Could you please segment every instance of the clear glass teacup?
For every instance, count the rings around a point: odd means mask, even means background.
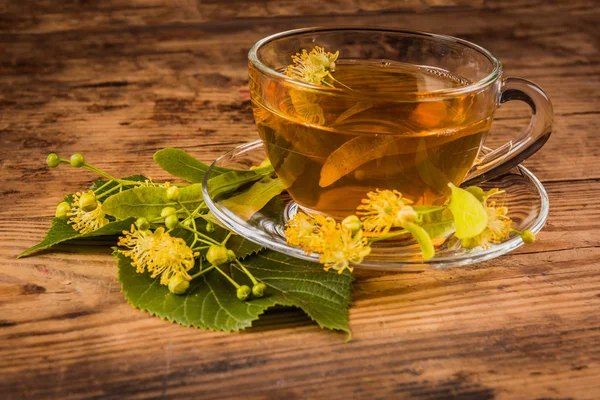
[[[520,78],[502,78],[502,65],[489,51],[467,41],[447,36],[383,28],[330,27],[300,29],[277,34],[259,41],[249,52],[250,86],[255,122],[271,163],[291,196],[306,211],[341,217],[352,214],[368,192],[378,189],[396,190],[417,204],[444,204],[449,194],[448,184],[482,181],[499,175],[514,167],[543,146],[552,131],[552,105],[544,93],[536,84]],[[497,107],[508,100],[523,100],[532,107],[533,117],[527,129],[517,138],[486,154],[481,151]],[[331,57],[330,75],[319,82],[300,80],[285,71],[293,62],[292,57],[303,50]]]

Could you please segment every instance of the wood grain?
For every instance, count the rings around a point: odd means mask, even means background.
[[[38,2],[10,1],[0,7],[0,386],[4,398],[156,398],[161,397],[277,399],[331,398],[490,399],[595,399],[600,392],[600,62],[597,2],[518,0],[496,2],[448,0],[322,2],[214,0],[109,0],[101,2],[43,0]],[[86,186],[93,176],[68,170],[47,170],[43,161],[51,149],[65,155],[80,151],[100,167],[120,176],[138,171],[160,180],[167,176],[153,165],[151,155],[159,148],[177,145],[207,162],[237,144],[256,138],[249,106],[246,53],[256,40],[283,29],[324,24],[386,25],[451,34],[482,44],[502,59],[506,74],[526,77],[543,86],[555,105],[555,130],[547,146],[526,163],[545,183],[552,203],[549,221],[536,244],[492,261],[470,267],[410,274],[358,271],[351,311],[352,342],[346,344],[342,335],[322,331],[300,312],[274,310],[247,332],[235,334],[207,332],[172,325],[130,308],[120,292],[114,264],[105,245],[63,246],[57,251],[17,261],[15,255],[42,238],[61,195]],[[492,146],[526,127],[530,111],[511,102],[501,108],[493,125]]]

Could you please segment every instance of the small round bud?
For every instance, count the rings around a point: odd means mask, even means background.
[[[530,230],[526,230],[522,232],[521,237],[524,243],[526,244],[530,244],[534,243],[536,239],[536,235],[532,232]]]
[[[208,250],[207,255],[206,253],[206,258],[209,263],[213,265],[219,265],[225,263],[229,261],[228,253],[228,249],[222,246],[212,245]]]
[[[169,229],[173,229],[177,227],[179,223],[179,220],[177,216],[178,215],[172,214],[165,217],[165,226]]]
[[[69,217],[68,213],[69,214],[71,207],[69,203],[67,202],[62,202],[57,205],[55,216],[60,219],[67,220]]]
[[[254,296],[259,297],[263,297],[264,295],[264,293],[267,287],[264,283],[258,283],[252,287],[252,292]]]
[[[173,207],[166,207],[161,210],[161,217],[166,217],[177,213],[177,210]]]
[[[205,227],[206,232],[209,233],[214,232],[215,228],[215,224],[209,221],[208,221]]]
[[[150,225],[149,221],[144,217],[141,217],[137,219],[135,223],[136,227],[141,230],[145,230],[149,229]]]
[[[73,154],[70,158],[70,163],[73,167],[78,168],[82,167],[84,165],[85,161],[85,160],[82,154],[76,153],[77,154]]]
[[[228,261],[232,261],[236,260],[237,257],[234,251],[229,249],[228,248],[226,255],[227,253]]]
[[[174,294],[180,295],[185,293],[188,289],[190,285],[190,282],[183,277],[179,275],[174,275],[176,276],[171,277],[168,284],[169,291]]]
[[[252,292],[249,286],[245,285],[241,285],[237,290],[236,295],[237,293],[237,298],[243,301],[244,300],[245,300],[249,297]]]
[[[180,190],[178,187],[174,186],[169,186],[166,192],[168,200],[175,201],[179,200],[180,196]]]
[[[83,211],[88,212],[94,211],[98,206],[95,196],[92,192],[87,192],[83,194],[82,194],[79,201],[79,206]]]
[[[347,217],[341,222],[342,226],[353,234],[357,232],[362,228],[362,224],[359,218],[355,215],[351,215]]]
[[[47,158],[47,165],[52,168],[53,168],[57,167],[60,163],[60,157],[55,153],[50,153]]]

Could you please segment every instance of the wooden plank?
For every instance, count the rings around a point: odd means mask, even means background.
[[[494,2],[447,0],[297,2],[289,0],[262,2],[180,0],[169,3],[157,0],[87,2],[43,0],[34,4],[14,1],[3,6],[0,22],[0,329],[0,387],[7,398],[190,397],[210,399],[235,398],[451,398],[474,399],[553,398],[594,399],[600,391],[600,263],[600,176],[599,149],[600,59],[597,26],[599,12],[594,1],[561,1],[517,0]],[[492,50],[503,62],[506,74],[528,77],[542,86],[553,101],[556,114],[554,135],[543,150],[526,163],[546,183],[551,203],[550,218],[537,243],[500,258],[470,267],[411,274],[358,271],[350,317],[354,338],[347,344],[343,335],[322,331],[300,312],[273,311],[246,333],[226,334],[200,331],[165,323],[126,305],[116,278],[115,266],[106,245],[61,246],[58,251],[16,261],[15,255],[41,238],[62,195],[86,187],[93,175],[63,167],[54,171],[43,166],[47,151],[83,152],[90,161],[118,176],[140,171],[159,181],[169,178],[154,165],[150,156],[159,148],[176,145],[208,162],[233,146],[256,138],[249,106],[246,52],[257,39],[281,30],[319,24],[385,25],[433,31],[464,37]],[[529,120],[527,107],[508,103],[499,110],[489,144],[495,145],[523,130]]]

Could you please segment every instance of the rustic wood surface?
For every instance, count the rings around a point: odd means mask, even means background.
[[[0,5],[0,389],[2,398],[150,398],[167,397],[275,399],[329,398],[500,399],[595,399],[600,397],[600,64],[599,11],[595,0],[567,1],[368,0],[312,2],[307,1],[179,0],[83,0],[3,1]],[[500,258],[471,267],[412,274],[358,272],[350,318],[354,340],[345,344],[343,335],[322,331],[300,312],[272,312],[248,332],[233,334],[213,333],[173,325],[136,310],[126,304],[117,281],[114,262],[105,246],[61,247],[56,251],[16,261],[15,255],[41,239],[63,194],[86,186],[93,177],[87,173],[45,168],[45,156],[51,149],[66,155],[82,151],[90,161],[118,176],[140,171],[157,179],[165,178],[150,157],[159,148],[170,146],[183,148],[207,162],[235,145],[257,138],[249,106],[246,53],[255,41],[276,31],[323,24],[383,25],[445,33],[469,39],[491,50],[503,61],[507,75],[525,76],[541,85],[555,103],[555,131],[545,148],[525,164],[545,183],[551,199],[551,216],[537,243]],[[527,107],[510,103],[501,109],[493,128],[497,138],[518,133],[528,123]]]

